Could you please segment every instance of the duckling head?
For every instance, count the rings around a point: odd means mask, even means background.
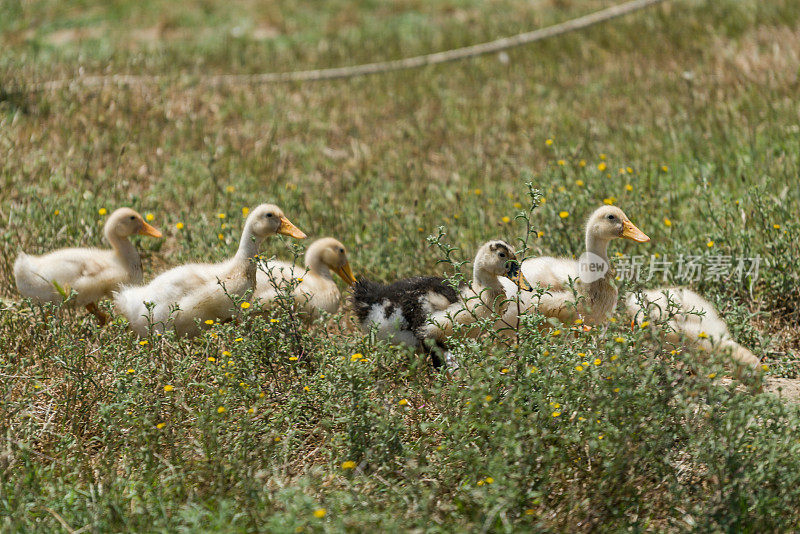
[[[494,277],[505,277],[511,279],[515,284],[524,289],[529,290],[530,286],[521,274],[520,265],[514,250],[509,244],[501,240],[494,240],[488,242],[481,246],[476,255],[474,266],[475,278],[484,273]]]
[[[590,217],[587,223],[587,239],[602,241],[609,241],[616,238],[630,239],[640,243],[648,242],[650,238],[631,222],[624,212],[619,208],[615,206],[604,206],[597,209]]]
[[[281,234],[300,239],[307,238],[306,234],[289,221],[280,208],[271,204],[262,204],[252,210],[247,219],[245,225],[257,239],[262,239],[270,235]]]
[[[345,248],[343,244],[334,238],[323,238],[314,242],[309,248],[306,254],[306,264],[310,266],[318,261],[340,277],[349,285],[353,285],[356,281],[350,266]]]
[[[124,207],[116,210],[110,215],[105,225],[104,231],[108,239],[117,238],[126,238],[132,235],[137,234],[158,238],[162,237],[161,232],[146,222],[140,214],[131,208]]]

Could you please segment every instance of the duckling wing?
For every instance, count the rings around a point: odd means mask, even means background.
[[[577,279],[579,274],[578,262],[574,260],[566,258],[544,257],[526,259],[521,265],[521,270],[523,275],[529,284],[533,286],[537,284],[543,287],[549,287],[555,291],[566,289],[570,278]]]

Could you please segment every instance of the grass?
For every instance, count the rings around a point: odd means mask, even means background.
[[[735,336],[765,360],[767,377],[797,377],[799,299],[797,270],[800,146],[796,99],[800,66],[800,5],[790,0],[677,1],[597,28],[509,52],[507,63],[493,56],[410,72],[328,83],[205,88],[201,83],[38,93],[15,90],[39,81],[102,72],[198,75],[294,70],[389,59],[471,44],[559,21],[613,4],[607,1],[385,2],[70,2],[0,2],[0,222],[0,299],[0,432],[0,525],[7,531],[150,531],[173,530],[300,531],[512,531],[525,530],[778,531],[798,524],[800,412],[772,394],[744,391],[721,379],[731,369],[720,359],[670,354],[648,330],[632,331],[623,319],[585,335],[540,332],[534,316],[513,345],[490,334],[455,346],[464,371],[455,381],[438,374],[417,356],[358,334],[349,313],[307,328],[280,306],[265,319],[252,312],[241,325],[219,325],[196,341],[133,337],[120,318],[101,330],[83,313],[43,310],[18,300],[11,271],[18,249],[34,254],[62,246],[102,245],[102,209],[128,205],[149,214],[167,238],[138,240],[147,277],[183,261],[229,258],[239,237],[242,209],[270,200],[311,237],[335,236],[347,245],[356,274],[380,279],[453,271],[427,237],[443,226],[456,259],[470,259],[477,245],[490,238],[521,239],[527,226],[515,216],[529,206],[528,181],[546,198],[533,214],[529,255],[581,253],[584,218],[606,199],[613,199],[653,241],[645,245],[614,243],[611,253],[763,257],[758,281],[701,280],[691,285],[718,305]],[[267,254],[291,258],[293,244],[273,238],[264,246]]]

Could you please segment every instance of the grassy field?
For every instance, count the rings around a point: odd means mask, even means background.
[[[266,320],[252,313],[239,324],[222,325],[193,341],[163,337],[135,338],[121,317],[102,329],[84,311],[56,310],[51,316],[17,296],[11,269],[17,253],[102,243],[103,210],[127,205],[151,216],[166,239],[139,239],[146,277],[184,261],[229,258],[240,236],[242,208],[273,201],[310,237],[335,236],[347,245],[355,274],[383,280],[420,273],[453,273],[430,234],[456,248],[454,259],[470,259],[479,243],[498,237],[518,245],[532,223],[527,255],[582,253],[584,217],[605,201],[616,203],[653,239],[648,244],[613,243],[612,254],[762,257],[758,280],[702,279],[690,284],[717,305],[735,337],[763,359],[765,381],[800,374],[800,221],[800,4],[794,0],[677,0],[619,21],[498,55],[421,70],[337,82],[208,88],[202,75],[308,69],[390,59],[458,47],[533,29],[614,4],[610,0],[290,1],[0,1],[0,529],[13,532],[200,531],[654,531],[763,532],[795,529],[800,522],[800,409],[771,393],[756,393],[760,378],[728,382],[731,369],[723,359],[665,350],[650,330],[632,330],[624,318],[582,335],[542,331],[533,316],[513,343],[485,335],[455,344],[463,370],[454,380],[432,370],[421,357],[361,335],[349,311],[309,328],[279,305]],[[26,86],[81,74],[133,73],[166,75],[168,81],[136,87],[31,92]],[[265,243],[264,253],[290,259],[298,244],[276,238]],[[543,194],[543,203],[534,210],[527,182]],[[622,289],[662,285],[642,279]]]

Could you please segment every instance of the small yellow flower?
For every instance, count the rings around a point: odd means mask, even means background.
[[[602,434],[601,433],[598,437],[599,441],[600,440],[604,439],[604,435]]]
[[[564,166],[566,163],[566,161],[562,159],[559,159],[557,162],[558,165],[560,166]]]
[[[248,302],[242,302],[240,306],[242,309],[246,309],[250,308],[251,304]]]
[[[639,327],[643,329],[649,326],[649,321],[643,321]]]
[[[309,390],[311,389],[307,386],[304,386],[303,390],[307,392],[311,391]]]
[[[634,171],[633,171],[632,167],[628,166],[627,168],[626,166],[626,169],[629,174],[633,174]]]
[[[534,366],[533,365],[530,369],[530,373],[532,374],[536,372],[537,372],[538,368]]]
[[[585,167],[587,164],[586,160],[585,159],[581,159],[579,162],[579,166],[581,167]]]
[[[269,322],[274,323],[278,323],[281,321],[278,319],[273,319],[275,318],[269,320],[271,321]]]
[[[616,388],[615,388],[612,390],[616,393],[620,392],[620,388],[618,387]]]
[[[212,356],[210,356],[206,359],[211,362],[215,362],[216,360],[217,359]]]
[[[178,230],[182,230],[185,226],[183,222],[178,222],[176,225],[176,229]]]
[[[174,386],[173,386],[169,384],[165,385],[163,389],[164,389],[165,392],[170,392],[174,390]]]
[[[126,371],[128,375],[129,374],[134,374],[135,372],[136,371],[132,368],[130,368]]]
[[[224,213],[218,213],[217,216],[218,219],[222,219],[221,220],[226,218],[226,214]]]
[[[407,399],[402,399],[398,401],[398,403],[399,405],[404,406],[408,405],[408,403]]]
[[[698,337],[702,339],[706,339],[709,337],[707,333],[705,331],[701,331],[698,335]]]
[[[597,167],[599,171],[605,171],[607,168],[607,166],[605,162],[600,162]]]
[[[151,213],[147,213],[145,217],[145,219],[149,222],[153,221],[154,219],[154,215]]]
[[[140,347],[141,346],[144,346],[148,344],[148,341],[147,340],[143,340],[139,342]]]
[[[320,518],[320,519],[325,517],[327,512],[325,508],[319,508],[313,512],[313,514],[316,518]]]
[[[669,169],[667,165],[662,165],[661,168],[662,172],[668,172]]]
[[[221,406],[217,408],[217,412],[221,414],[226,412],[226,408],[223,406]]]
[[[505,368],[501,369],[500,372],[501,374],[505,374],[509,372],[509,369]]]
[[[485,397],[485,401],[487,402],[491,402],[493,399],[494,398],[490,395],[488,395]]]
[[[356,462],[352,461],[346,461],[341,464],[342,469],[354,469],[356,466]]]
[[[559,217],[562,219],[564,219],[568,217],[569,216],[569,212],[567,211],[560,211],[559,213]]]
[[[709,240],[707,243],[707,247],[710,248],[712,248],[714,245],[715,244],[713,240]]]
[[[484,480],[480,480],[477,482],[477,486],[479,486],[479,487],[484,485],[485,483],[485,481]]]
[[[583,371],[583,367],[581,365],[577,365],[576,367],[575,365],[575,369],[580,372],[581,371]]]
[[[553,408],[557,409],[561,407],[560,403],[554,402],[550,402],[550,404]]]
[[[561,412],[557,411],[553,411],[555,412],[552,412],[551,416],[555,418],[560,416],[561,414]]]
[[[604,204],[608,205],[612,205],[615,203],[616,199],[615,197],[610,197],[603,199]]]
[[[298,357],[294,356],[290,357],[289,356],[289,361],[297,361],[298,359]]]
[[[553,144],[553,139],[549,138],[545,141],[546,146],[552,146]]]
[[[218,234],[218,239],[220,240],[224,240],[224,235],[221,233]]]
[[[251,407],[247,411],[248,414],[253,414],[255,413],[255,409]]]
[[[767,371],[768,370],[768,366],[767,364],[763,364],[762,363],[761,368],[763,371]]]
[[[551,334],[553,336],[559,336],[561,333],[561,331],[557,329],[558,330],[554,330]]]
[[[622,343],[626,341],[625,340],[623,337],[619,336],[615,338],[614,341],[618,343]]]
[[[583,180],[578,179],[578,180],[575,181],[575,184],[579,187],[583,187],[585,185]]]
[[[420,232],[424,232],[424,228],[422,227],[418,227],[418,231]]]
[[[537,233],[537,237],[539,238],[543,237],[544,233],[544,231],[538,231]]]
[[[103,216],[107,214],[107,209],[105,208],[100,208],[98,211],[99,215]]]
[[[507,216],[503,216],[501,220],[502,220],[503,223],[509,223],[511,219]]]
[[[517,209],[521,209],[522,208],[522,204],[519,202],[515,202],[513,205],[513,207]]]
[[[226,188],[226,192],[228,193],[232,193],[235,191],[235,187],[232,185],[228,185]]]
[[[601,365],[602,362],[601,359],[598,358],[593,361],[594,365],[597,366]]]
[[[624,175],[626,172],[625,168],[619,168],[619,174]]]
[[[164,428],[165,426],[165,422],[164,424],[163,422],[156,425],[156,428],[159,429],[159,430]]]
[[[633,186],[630,184],[626,184],[625,189],[629,192],[633,191]]]
[[[281,441],[281,437],[279,436],[275,437],[274,440],[275,442],[279,442]]]
[[[664,225],[668,227],[671,227],[672,225],[672,223],[670,219],[665,217],[663,220]]]
[[[477,197],[478,196],[482,195],[482,190],[478,188],[477,187],[474,191],[474,193]]]
[[[361,359],[364,358],[363,354],[359,353],[355,353],[350,356],[351,361],[356,361]]]
[[[485,482],[488,484],[492,484],[494,481],[495,480],[491,477],[486,477]]]
[[[599,157],[601,160],[605,160],[606,159],[606,155],[605,153],[601,153],[599,156]]]
[[[619,358],[619,355],[615,354],[611,356],[610,360],[613,361],[614,361]]]
[[[776,229],[780,229],[780,225],[778,224],[773,224],[773,228]]]
[[[248,207],[242,207],[241,211],[242,215],[246,217],[249,214],[250,210]]]
[[[54,215],[58,216],[59,214],[60,216],[60,210],[56,209],[55,211],[54,209]]]
[[[709,379],[712,379],[716,377],[716,373],[710,373],[708,376]]]

